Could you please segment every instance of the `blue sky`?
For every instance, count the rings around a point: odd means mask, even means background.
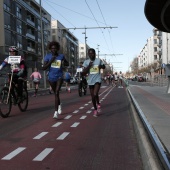
[[[97,45],[99,45],[100,54],[124,54],[122,55],[110,56],[106,56],[106,60],[114,65],[114,69],[125,72],[127,71],[130,63],[136,55],[137,56],[146,43],[148,38],[153,35],[153,27],[147,20],[144,14],[144,10],[145,0],[131,0],[127,1],[109,0],[49,0],[42,0],[42,6],[51,14],[52,18],[58,20],[67,28],[78,27],[76,28],[91,27],[104,27],[106,26],[117,27],[119,28],[107,29],[87,29],[87,44],[92,48],[96,49],[97,53]],[[70,30],[78,39],[80,42],[84,43],[86,37],[82,33],[85,31],[82,29],[77,29],[75,30]],[[100,58],[105,58],[105,56],[100,56]]]

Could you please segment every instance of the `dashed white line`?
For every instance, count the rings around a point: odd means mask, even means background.
[[[93,109],[94,109],[94,107],[90,108]]]
[[[57,139],[57,140],[61,140],[65,139],[65,137],[71,132],[63,132]]]
[[[57,127],[63,123],[64,122],[59,122],[55,123],[52,127]]]
[[[4,160],[10,160],[11,159],[21,152],[27,148],[24,147],[20,147],[10,153],[1,159]]]
[[[91,101],[87,102],[90,103],[91,103]]]
[[[79,111],[80,110],[76,110],[72,113],[78,113]]]
[[[64,119],[68,119],[73,116],[71,115],[66,116]]]
[[[88,104],[85,104],[86,107]]]
[[[80,118],[80,119],[84,119],[88,116],[83,116],[81,117]]]
[[[85,107],[81,107],[78,109],[83,109]]]
[[[81,122],[76,122],[71,126],[69,127],[77,127],[80,123]]]
[[[49,132],[43,132],[33,138],[34,139],[40,139],[48,133]]]
[[[91,113],[93,111],[90,110],[85,113]]]
[[[53,148],[47,148],[45,149],[37,156],[32,160],[34,161],[42,161],[51,151],[52,153]]]

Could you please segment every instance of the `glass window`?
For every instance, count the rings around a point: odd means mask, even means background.
[[[6,28],[11,28],[11,23],[10,20],[11,22],[10,18],[10,14],[6,12],[5,11],[4,19],[5,23],[4,24]]]
[[[10,45],[11,43],[11,31],[7,30],[5,30],[5,44]]]
[[[22,22],[19,20],[17,20],[16,28],[17,32],[18,33],[22,34]]]

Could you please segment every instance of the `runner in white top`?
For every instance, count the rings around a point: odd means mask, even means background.
[[[121,70],[119,73],[119,79],[120,87],[124,87],[122,86],[122,82],[123,76]]]
[[[97,109],[100,109],[99,96],[98,94],[99,92],[102,80],[100,72],[100,69],[105,69],[105,66],[102,60],[98,58],[96,58],[96,53],[94,49],[92,48],[91,47],[88,51],[88,53],[89,59],[85,60],[83,64],[83,68],[84,66],[83,72],[84,74],[88,74],[88,82],[87,80],[89,87],[91,96],[93,105],[95,110],[93,115],[94,115],[96,118],[98,113]]]

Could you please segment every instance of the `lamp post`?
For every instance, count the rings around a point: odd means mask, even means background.
[[[44,51],[44,37],[43,30],[42,17],[42,11],[41,0],[39,1],[40,5],[40,14],[41,28],[41,43],[42,47],[41,45],[42,51],[42,55],[43,59],[42,60],[42,65],[43,63],[45,54]],[[46,74],[44,70],[43,72],[44,86],[45,89],[46,87]]]
[[[87,38],[89,37],[86,37],[86,26],[85,28],[85,32],[81,33],[84,34],[85,34],[85,57],[87,60]]]

